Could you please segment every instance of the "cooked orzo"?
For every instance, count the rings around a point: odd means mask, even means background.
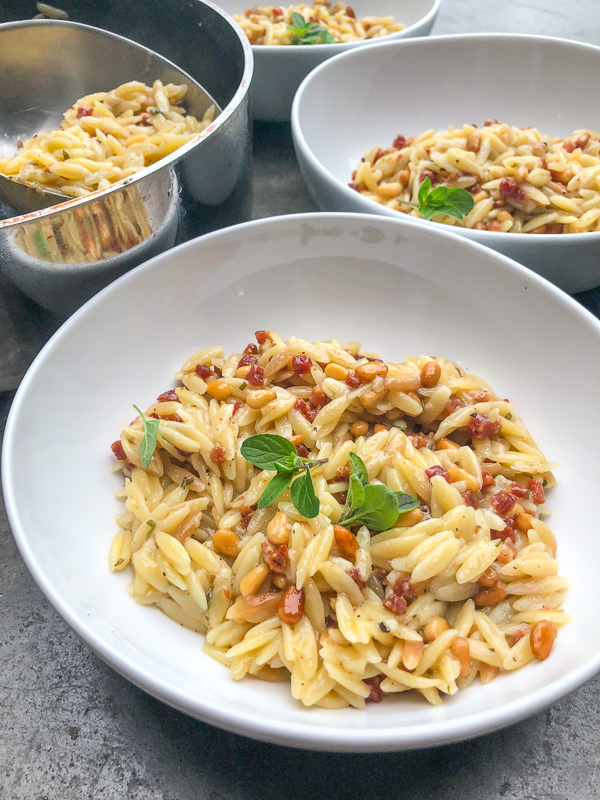
[[[128,82],[110,91],[95,93],[79,99],[65,114],[59,130],[40,133],[22,143],[15,157],[0,158],[0,173],[39,188],[52,190],[70,197],[80,197],[127,177],[160,160],[188,142],[209,125],[217,113],[214,105],[209,107],[201,121],[188,114],[182,102],[187,92],[186,85],[165,84],[156,79],[152,86],[136,81]]]
[[[165,392],[128,426],[111,447],[126,478],[120,496],[126,504],[110,549],[110,569],[132,571],[128,592],[140,604],[155,605],[180,624],[206,635],[204,650],[228,667],[235,681],[250,676],[269,681],[290,681],[292,696],[308,706],[363,708],[366,702],[413,689],[434,705],[478,679],[483,683],[549,655],[559,626],[570,620],[561,607],[569,583],[558,575],[555,535],[541,518],[548,514],[544,492],[554,484],[552,468],[508,400],[499,398],[483,380],[441,357],[411,356],[401,363],[382,361],[355,342],[283,340],[273,331],[259,331],[242,353],[227,355],[217,346],[193,354],[177,374],[178,386]],[[258,449],[272,446],[290,453],[271,470],[255,468]],[[307,513],[308,482],[314,487],[315,510]],[[262,494],[288,470],[277,492]]]
[[[370,16],[357,18],[352,7],[341,1],[333,3],[326,0],[316,0],[311,4],[302,3],[285,7],[259,6],[247,10],[242,14],[234,15],[234,19],[239,23],[253,45],[287,45],[311,43],[318,44],[322,41],[303,42],[294,30],[293,14],[300,14],[305,22],[312,23],[323,29],[337,42],[345,42],[379,38],[403,30],[403,25],[395,21],[393,16],[383,17]]]
[[[418,189],[428,176],[433,186],[459,187],[470,191],[475,202],[473,209],[460,220],[440,213],[434,216],[434,221],[479,230],[518,233],[580,233],[600,230],[600,133],[581,129],[564,139],[547,137],[532,127],[515,127],[495,120],[486,122],[484,126],[466,125],[461,129],[449,128],[440,134],[430,130],[408,139],[400,135],[386,151],[376,146],[366,154],[352,177],[351,187],[366,197],[397,211],[419,217],[419,210],[408,203],[418,204]]]

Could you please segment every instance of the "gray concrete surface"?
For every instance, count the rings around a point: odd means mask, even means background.
[[[594,800],[600,796],[600,678],[595,679],[563,701],[526,722],[474,741],[415,753],[360,756],[310,753],[258,743],[199,723],[159,703],[125,681],[91,653],[53,611],[32,580],[15,547],[4,511],[0,506],[0,800],[248,800],[374,798],[389,796],[406,800]],[[600,0],[527,0],[445,0],[434,33],[469,31],[529,32],[600,43]],[[41,310],[0,282],[0,425],[4,423],[15,389],[30,361],[61,320]],[[288,126],[259,125],[255,131],[255,217],[314,210],[294,161]],[[600,317],[600,289],[580,295],[578,299]]]

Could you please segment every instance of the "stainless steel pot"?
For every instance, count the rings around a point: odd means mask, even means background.
[[[254,65],[248,40],[234,22],[211,3],[198,0],[145,1],[142,5],[108,0],[93,6],[84,2],[56,2],[69,16],[69,22],[26,21],[11,23],[7,21],[23,15],[23,1],[5,0],[0,7],[0,30],[0,72],[5,77],[0,88],[0,148],[7,153],[6,137],[13,142],[34,132],[31,115],[48,128],[60,119],[61,113],[78,98],[93,91],[108,90],[127,80],[139,79],[151,83],[165,67],[164,58],[142,51],[135,42],[156,51],[190,74],[210,97],[200,91],[190,104],[196,110],[214,100],[222,112],[204,132],[160,162],[105,190],[30,214],[10,217],[10,209],[0,209],[0,262],[9,277],[28,295],[51,310],[70,312],[117,276],[177,242],[246,219],[250,214],[251,188],[250,180],[251,142],[248,115],[248,90]],[[70,25],[72,21],[93,25],[129,38],[110,37],[94,29]],[[118,224],[122,229],[117,250],[112,235]],[[91,248],[79,247],[91,238],[96,242]],[[22,113],[14,113],[17,102]]]

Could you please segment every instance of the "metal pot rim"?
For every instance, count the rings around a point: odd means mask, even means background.
[[[216,118],[205,130],[197,134],[189,142],[153,164],[128,177],[122,179],[103,189],[96,190],[79,198],[71,198],[62,203],[32,212],[0,220],[0,231],[32,220],[39,219],[84,205],[92,200],[102,199],[111,194],[135,183],[155,172],[177,161],[220,128],[240,105],[249,90],[254,68],[254,59],[251,46],[247,37],[237,23],[219,7],[209,0],[195,0],[201,4],[207,6],[220,16],[235,32],[242,46],[244,57],[244,69],[241,79],[233,97]],[[0,33],[9,29],[54,25],[69,26],[100,31],[135,47],[140,47],[155,54],[163,60],[174,65],[180,71],[184,71],[170,60],[155,51],[128,38],[104,29],[69,20],[23,20],[0,24]]]

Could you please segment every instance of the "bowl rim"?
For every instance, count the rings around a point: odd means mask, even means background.
[[[339,54],[318,65],[304,78],[294,97],[291,114],[291,126],[295,149],[300,151],[311,167],[324,182],[361,206],[361,213],[369,213],[373,215],[412,221],[420,225],[434,225],[458,231],[460,235],[472,240],[484,242],[490,247],[494,247],[493,242],[507,244],[515,241],[516,233],[489,231],[482,231],[430,221],[404,214],[372,201],[358,193],[333,175],[314,154],[307,142],[302,129],[300,106],[304,96],[310,92],[311,80],[317,80],[332,62],[345,58],[360,58],[364,54],[354,51]],[[574,49],[586,50],[600,57],[600,46],[557,37],[525,34],[491,33],[482,33],[452,34],[411,39],[404,41],[390,41],[374,42],[372,49],[424,47],[431,42],[450,41],[465,43],[475,40],[505,41],[512,40],[520,41],[524,44],[559,45]],[[540,241],[550,242],[553,246],[566,246],[574,240],[591,241],[600,240],[600,231],[590,231],[580,233],[544,234]],[[523,235],[518,239],[520,245],[536,247],[540,237]]]
[[[136,183],[154,172],[169,166],[178,160],[220,128],[240,105],[249,91],[254,69],[254,58],[249,40],[235,20],[210,0],[194,0],[215,12],[235,33],[242,47],[244,58],[243,72],[233,97],[206,129],[194,136],[191,140],[160,160],[127,177],[120,180],[103,189],[98,189],[78,198],[70,198],[61,203],[31,212],[0,220],[0,231],[27,222],[45,217],[81,206],[93,200],[101,199],[119,190]],[[187,74],[181,67],[156,51],[129,38],[105,29],[69,20],[38,19],[12,21],[0,24],[0,34],[6,30],[33,27],[69,26],[101,33],[120,40],[128,46],[147,51],[152,53],[181,72]]]
[[[596,655],[548,685],[490,711],[483,709],[466,719],[426,723],[403,729],[401,725],[390,729],[344,728],[339,724],[326,727],[311,726],[307,715],[306,724],[270,719],[268,715],[225,708],[218,702],[188,698],[184,692],[157,677],[91,628],[85,615],[79,615],[53,586],[30,544],[16,501],[15,478],[12,466],[18,445],[16,434],[18,419],[30,385],[52,351],[88,311],[103,303],[129,281],[136,280],[138,274],[164,260],[168,261],[188,249],[192,250],[221,237],[235,235],[243,239],[253,230],[292,224],[300,225],[311,221],[320,225],[344,221],[374,225],[373,215],[341,212],[314,213],[286,215],[251,221],[210,233],[184,243],[149,260],[106,287],[71,316],[48,341],[29,368],[18,389],[7,419],[2,456],[3,490],[7,513],[13,535],[22,556],[36,582],[54,608],[87,645],[110,666],[137,686],[171,706],[199,719],[230,731],[273,743],[310,749],[351,752],[379,752],[421,748],[472,738],[512,724],[540,710],[571,692],[600,670],[600,647]],[[527,283],[573,311],[600,334],[600,321],[573,299],[546,280],[511,259],[484,246],[442,229],[429,227],[429,232],[414,223],[406,222],[422,235],[446,239],[496,262],[497,266],[524,278]],[[384,227],[395,226],[394,222],[380,221]]]
[[[433,4],[427,13],[409,26],[380,38],[325,44],[317,44],[318,52],[324,54],[325,58],[333,57],[338,54],[352,50],[362,46],[377,44],[381,43],[382,38],[386,42],[401,40],[405,38],[413,38],[413,32],[416,28],[428,23],[431,19],[432,25],[439,12],[442,0],[433,0]],[[293,52],[293,48],[277,45],[251,45],[252,49],[255,54],[261,52],[268,53],[289,52]]]

